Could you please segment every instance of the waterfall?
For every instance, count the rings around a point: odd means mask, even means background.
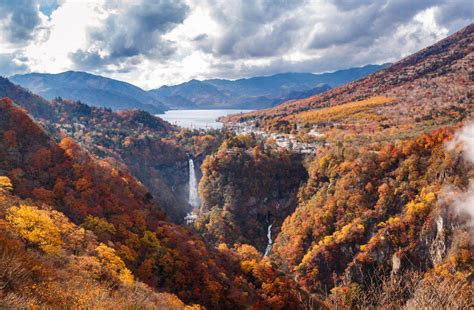
[[[193,159],[189,159],[189,194],[188,203],[194,208],[198,208],[200,205],[200,200],[198,195],[197,180],[194,165]]]
[[[271,229],[273,224],[271,224],[268,226],[267,233],[268,243],[265,251],[264,256],[268,256],[270,253],[272,249],[272,245],[273,243]]]

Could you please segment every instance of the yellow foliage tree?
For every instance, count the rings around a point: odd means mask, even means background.
[[[10,179],[8,177],[4,176],[0,176],[0,191],[4,190],[5,191],[11,191],[13,190],[13,186]]]
[[[242,260],[253,260],[258,261],[260,260],[262,255],[260,254],[256,248],[250,245],[246,244],[241,244],[243,245],[237,245],[235,246],[237,254],[239,255]]]
[[[50,217],[47,211],[37,209],[37,208],[25,205],[21,205],[20,207],[12,207],[8,209],[6,219],[18,235],[25,239],[29,243],[37,246],[46,253],[57,253],[61,248],[63,244],[59,230]]]
[[[97,234],[101,234],[106,233],[115,234],[116,232],[115,226],[107,221],[106,219],[92,216],[89,215],[81,226],[86,229],[90,230]]]
[[[303,112],[296,115],[295,117],[303,121],[311,123],[315,123],[329,121],[338,121],[346,119],[359,113],[359,114],[367,111],[375,107],[383,105],[388,103],[393,102],[394,98],[380,97],[374,97],[364,100],[351,102],[335,106],[319,109]],[[368,115],[362,115],[366,117]]]
[[[184,308],[184,310],[203,310],[206,308],[198,304],[193,304],[191,305],[186,305]]]
[[[115,250],[109,247],[102,243],[100,243],[96,250],[100,259],[106,266],[113,276],[117,277],[120,281],[124,284],[130,285],[134,283],[134,278],[130,270],[126,266],[120,257],[116,255]]]

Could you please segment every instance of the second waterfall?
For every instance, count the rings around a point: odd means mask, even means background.
[[[189,159],[189,194],[188,203],[194,208],[198,208],[200,205],[200,201],[198,193],[198,186],[197,181],[193,159]]]

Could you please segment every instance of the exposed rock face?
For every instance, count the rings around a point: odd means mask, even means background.
[[[431,242],[429,250],[431,262],[434,264],[440,263],[443,259],[446,253],[446,230],[444,226],[444,222],[443,217],[439,216],[435,219],[436,225],[436,235],[435,239]]]
[[[400,269],[401,265],[401,259],[399,255],[399,253],[395,253],[392,257],[392,275],[394,275],[398,273]]]
[[[414,268],[415,261],[424,268],[430,266],[434,266],[444,261],[452,244],[456,234],[456,229],[461,229],[464,225],[462,219],[455,215],[449,212],[448,206],[441,205],[432,211],[430,218],[424,225],[421,233],[415,245],[411,248],[398,248],[394,247],[388,242],[383,242],[383,245],[379,245],[376,250],[371,255],[373,261],[373,265],[366,265],[362,264],[355,259],[349,264],[344,273],[344,283],[357,282],[361,283],[367,274],[369,266],[373,266],[378,265],[382,266],[388,263],[390,266],[392,276],[399,274],[401,270],[408,268]],[[385,235],[384,240],[388,239],[389,235]]]

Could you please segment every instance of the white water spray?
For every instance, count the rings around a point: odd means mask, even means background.
[[[267,237],[268,241],[267,246],[265,251],[264,256],[268,256],[270,253],[272,249],[273,240],[272,239],[272,234],[271,229],[273,224],[270,224],[267,229]]]
[[[194,208],[198,208],[200,205],[200,200],[198,195],[197,180],[195,170],[194,163],[192,159],[189,159],[189,194],[188,203]]]
[[[459,212],[470,217],[468,224],[468,228],[470,231],[472,237],[474,238],[474,178],[470,177],[469,184],[467,190],[464,192],[453,191],[449,186],[445,186],[444,190],[442,193],[445,197],[451,200],[452,204],[456,209]],[[456,133],[454,139],[448,143],[447,147],[451,150],[459,147],[462,148],[465,159],[474,164],[474,123],[470,123],[465,125],[461,130]]]

